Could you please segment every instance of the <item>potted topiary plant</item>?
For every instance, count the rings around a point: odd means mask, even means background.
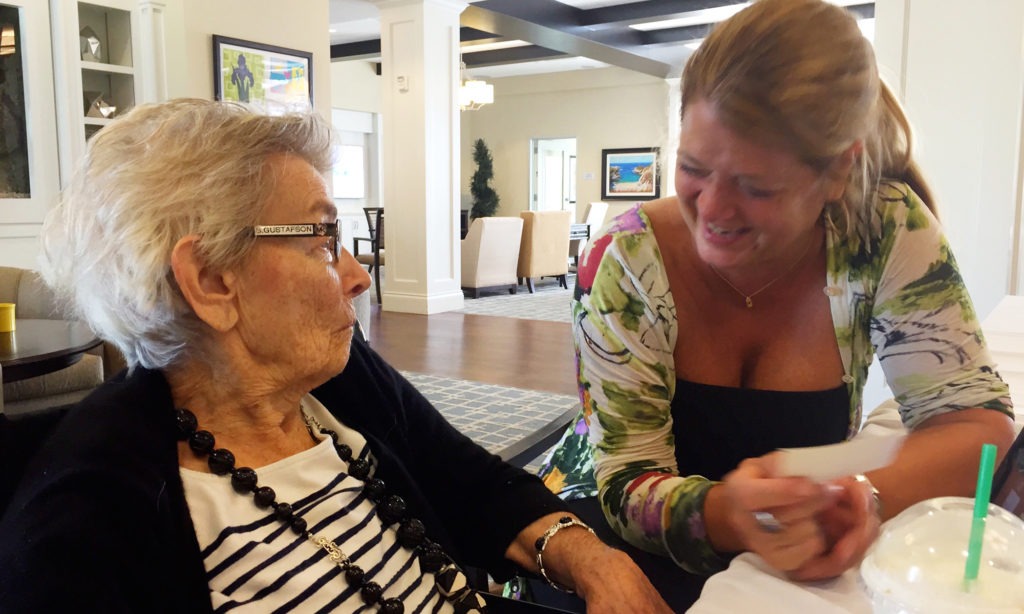
[[[493,216],[497,211],[500,198],[490,184],[493,174],[493,160],[490,152],[483,139],[476,139],[474,146],[474,158],[477,168],[471,179],[470,189],[473,199],[471,217],[475,218]]]

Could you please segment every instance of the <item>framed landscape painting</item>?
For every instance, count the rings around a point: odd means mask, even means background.
[[[214,84],[215,99],[249,103],[271,114],[280,114],[292,111],[305,111],[312,108],[312,53],[221,36],[213,34]]]
[[[601,200],[623,199],[646,200],[660,197],[659,147],[642,148],[606,149],[602,150],[602,177]]]

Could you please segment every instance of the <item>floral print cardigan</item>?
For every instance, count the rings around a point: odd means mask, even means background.
[[[673,356],[679,324],[660,252],[648,218],[639,205],[616,217],[599,237],[592,242],[581,261],[572,308],[581,415],[542,467],[541,476],[550,489],[568,499],[597,495],[614,531],[639,548],[670,557],[680,566],[693,573],[710,574],[725,567],[729,559],[713,550],[706,538],[702,504],[714,482],[698,475],[681,477],[677,466],[670,408],[676,385]],[[882,183],[873,203],[855,223],[858,230],[849,237],[827,222],[827,286],[836,337],[846,376],[852,437],[861,422],[861,397],[873,354],[877,353],[905,425],[912,429],[934,415],[978,406],[1013,415],[1008,388],[995,371],[967,291],[940,227],[930,211],[904,183]]]

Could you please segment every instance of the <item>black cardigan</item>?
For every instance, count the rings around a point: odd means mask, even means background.
[[[138,369],[100,387],[66,416],[32,462],[0,524],[0,612],[82,611],[127,612],[210,612],[211,604],[203,565],[180,478],[170,390],[161,372]],[[519,531],[539,516],[566,508],[538,479],[500,461],[453,428],[411,384],[361,341],[353,341],[350,361],[342,373],[312,392],[340,421],[364,435],[379,463],[377,475],[406,500],[409,514],[424,521],[429,536],[459,562],[485,568],[500,580],[515,571],[502,555]]]

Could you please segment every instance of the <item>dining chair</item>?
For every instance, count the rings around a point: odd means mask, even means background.
[[[523,219],[516,217],[483,217],[474,219],[466,236],[461,242],[461,287],[475,298],[479,298],[480,290],[507,287],[511,295],[517,292],[517,266],[522,235]]]
[[[385,266],[384,207],[363,207],[364,213],[367,221],[370,237],[355,237],[353,248],[353,255],[358,262],[368,267],[368,272],[373,274],[378,305],[382,303],[381,298],[380,267]],[[364,241],[369,243],[370,253],[360,253],[359,244]]]
[[[521,211],[520,216],[523,220],[523,231],[519,253],[517,272],[518,280],[524,280],[530,293],[534,292],[533,278],[556,277],[563,288],[568,288],[566,278],[569,267],[569,235],[571,223],[571,211]]]

